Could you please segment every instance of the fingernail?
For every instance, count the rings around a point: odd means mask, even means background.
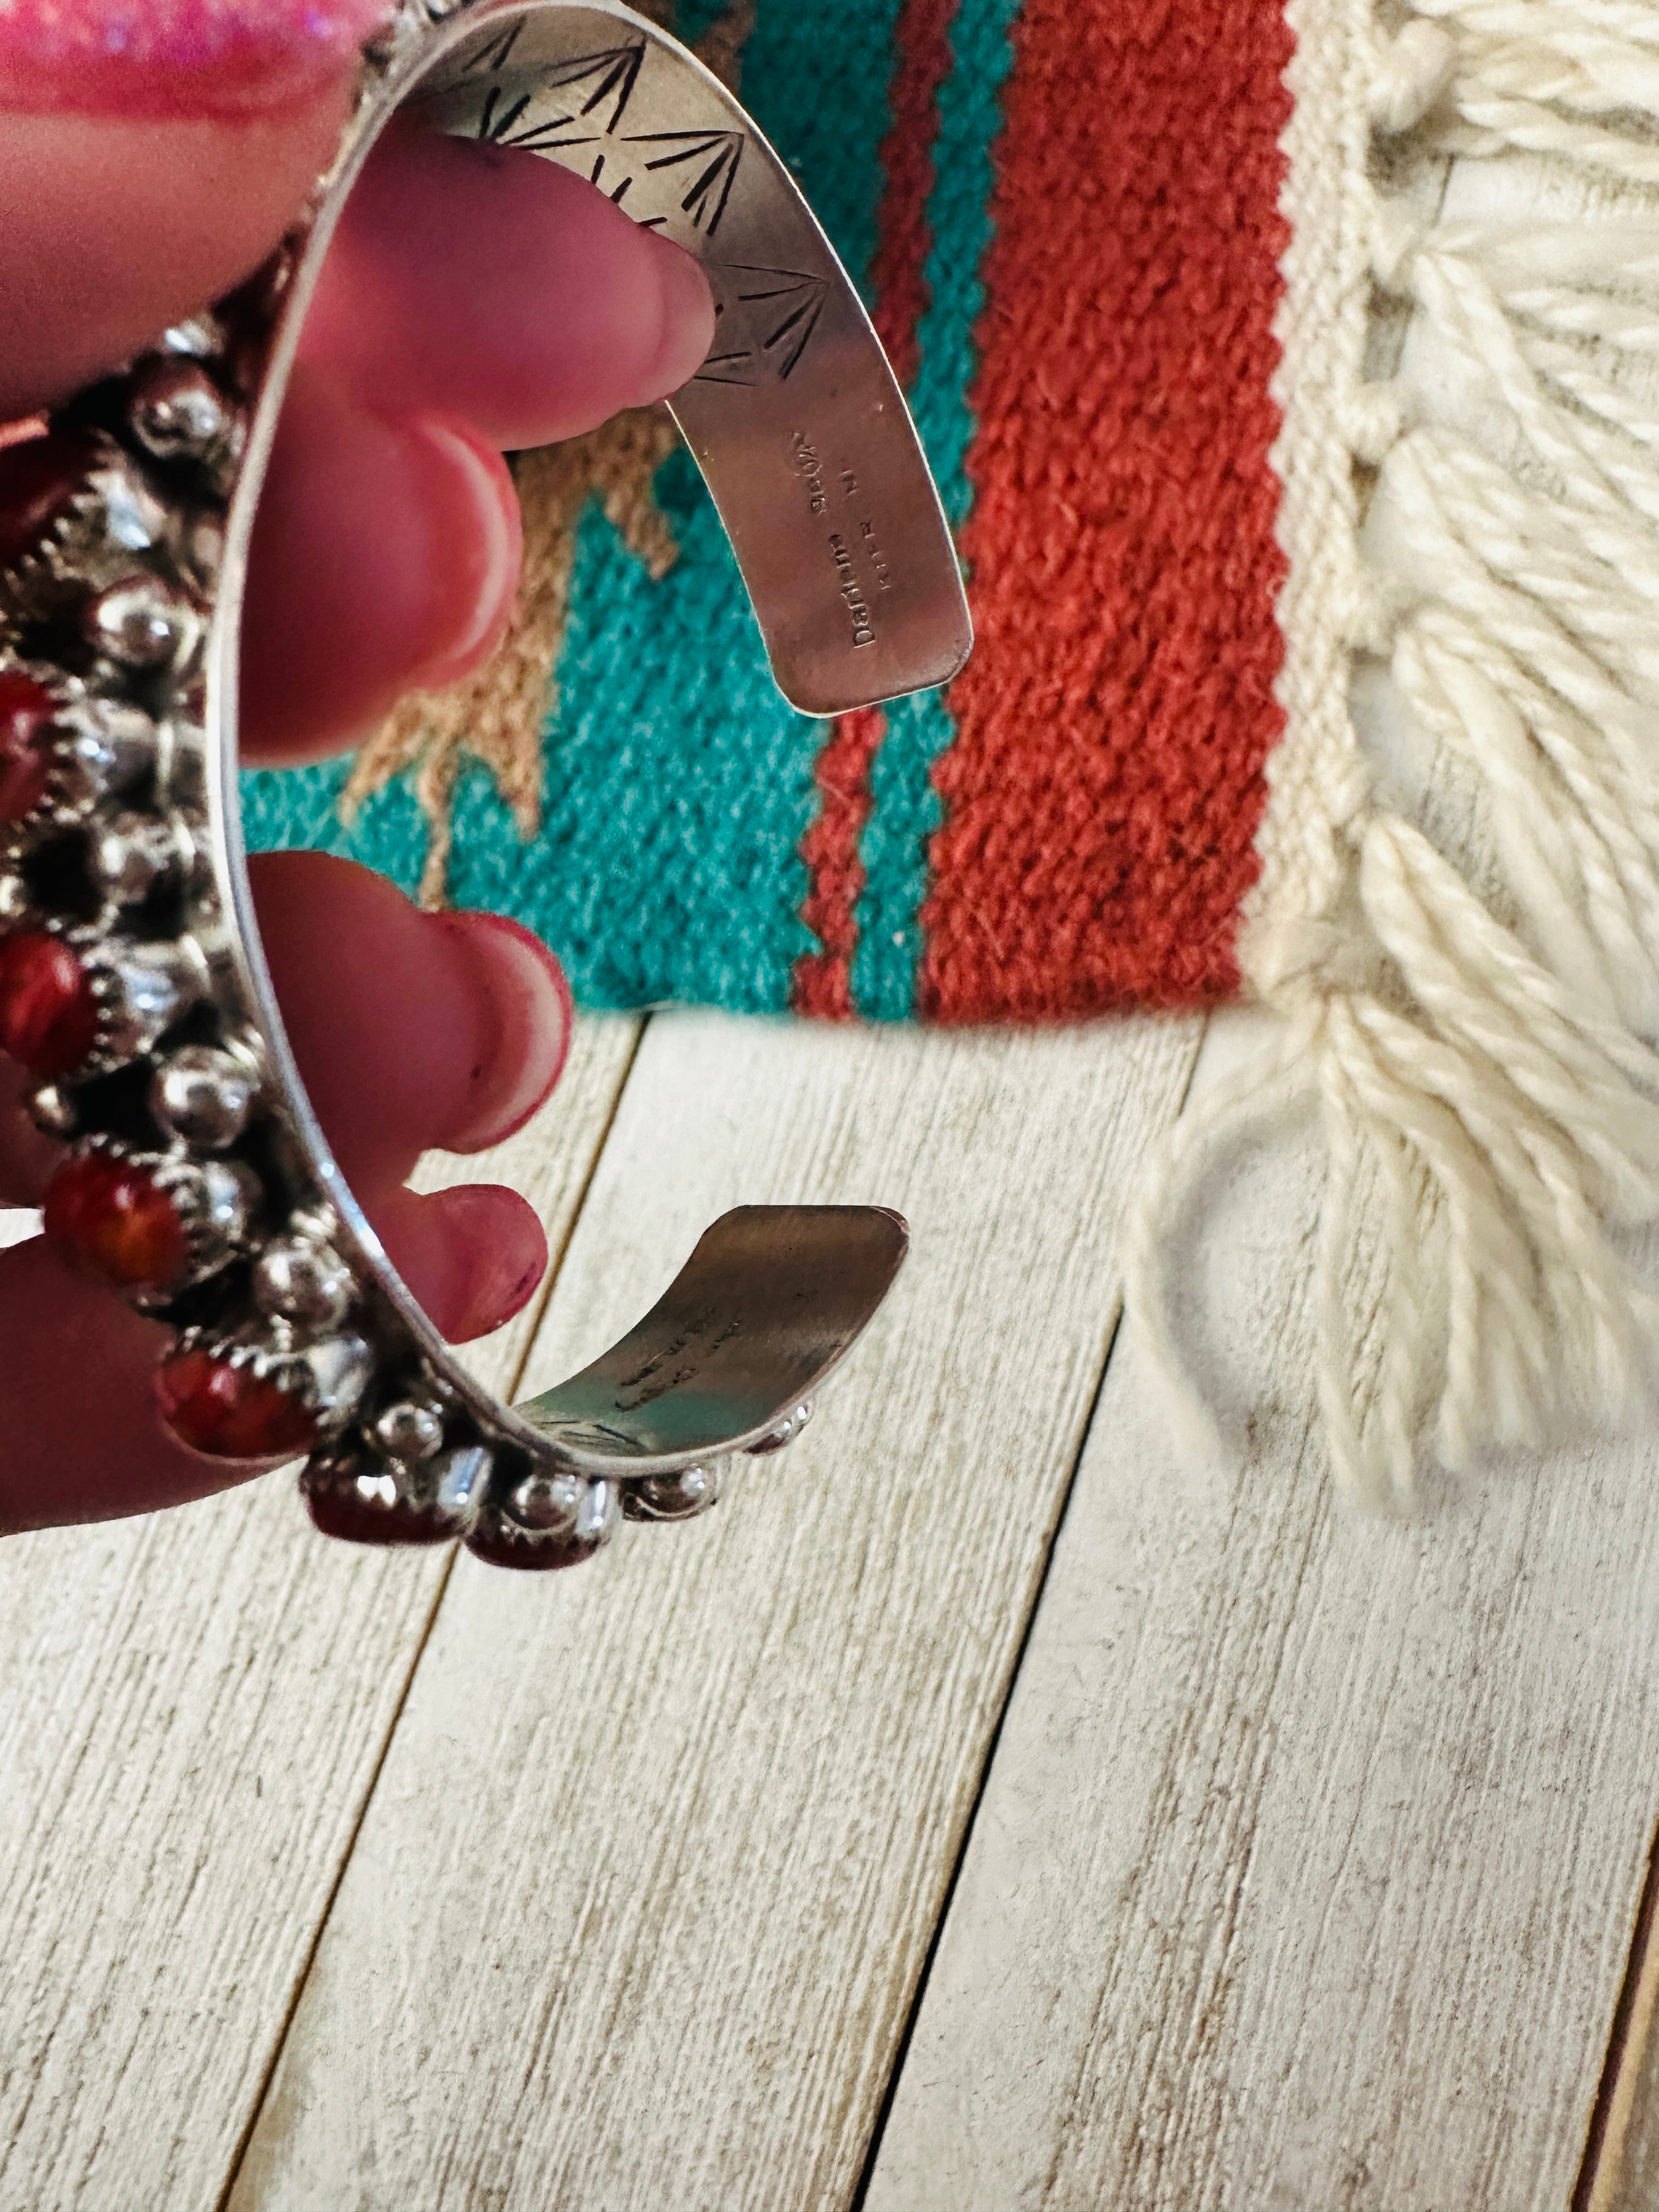
[[[568,983],[557,957],[534,933],[507,916],[470,909],[435,917],[460,943],[491,1018],[495,1045],[478,1074],[491,1093],[488,1112],[471,1125],[442,1139],[446,1149],[468,1152],[503,1142],[521,1130],[556,1087],[568,1057],[574,1017]],[[504,1060],[513,1066],[513,1078],[503,1085],[500,1070]]]
[[[715,319],[713,297],[707,278],[696,260],[682,248],[653,233],[645,234],[657,258],[657,272],[660,292],[661,323],[656,355],[637,404],[665,397],[690,380],[705,362],[714,343]]]
[[[32,112],[62,112],[173,119],[256,114],[292,106],[347,70],[369,36],[391,14],[390,0],[11,0],[0,8],[0,106]]]
[[[544,1276],[549,1257],[545,1233],[535,1211],[517,1193],[498,1185],[463,1185],[421,1197],[404,1189],[368,1197],[368,1212],[396,1267],[439,1333],[452,1343],[468,1342],[492,1332],[524,1308]]]
[[[444,1215],[444,1232],[454,1278],[449,1287],[449,1310],[440,1325],[451,1342],[467,1342],[493,1333],[524,1308],[544,1274],[549,1257],[545,1233],[537,1215],[518,1193],[494,1185],[464,1185],[434,1194]]]

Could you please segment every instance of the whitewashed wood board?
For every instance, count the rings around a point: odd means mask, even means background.
[[[1243,1403],[1264,1403],[1213,1466],[1184,1465],[1170,1443],[1159,1395],[1127,1325],[1105,1385],[873,2170],[867,2212],[1095,2212],[1095,2208],[1352,2208],[1354,2212],[1513,2212],[1565,2205],[1573,2189],[1646,1863],[1659,1777],[1659,1447],[1649,1441],[1512,1469],[1415,1526],[1363,1519],[1333,1498],[1308,1404],[1304,1254],[1318,1200],[1307,1150],[1257,1155],[1219,1205],[1187,1316]],[[1213,1024],[1194,1096],[1237,1046],[1237,1021]]]
[[[248,2124],[448,1567],[448,1553],[362,1552],[314,1535],[286,1472],[167,1516],[16,1537],[0,1547],[0,1864],[8,1869],[0,1904],[0,2202],[34,2212],[209,2207],[216,2203]],[[500,1171],[531,1193],[562,1244],[631,1059],[636,1024],[584,1024],[558,1100],[510,1146],[454,1169],[465,1180]],[[478,1371],[505,1383],[520,1362],[529,1320],[478,1348]]]
[[[449,1586],[340,1889],[231,2202],[237,2212],[385,2207],[743,2208],[847,2204],[852,2196],[1113,1328],[1118,1218],[1147,1138],[1175,1113],[1195,1049],[1197,1025],[1139,1021],[1042,1036],[819,1031],[677,1016],[652,1024],[526,1379],[548,1380],[596,1352],[672,1274],[708,1218],[742,1199],[873,1200],[911,1214],[916,1247],[897,1288],[801,1442],[781,1460],[748,1465],[706,1522],[625,1532],[599,1561],[548,1583],[460,1565]]]

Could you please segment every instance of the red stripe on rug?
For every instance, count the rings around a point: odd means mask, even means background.
[[[928,301],[925,270],[931,241],[926,213],[935,176],[933,151],[939,129],[939,92],[951,64],[950,29],[961,0],[906,0],[896,25],[894,72],[890,89],[891,125],[879,151],[885,178],[872,270],[872,319],[902,386],[913,381],[918,364],[918,330]],[[824,949],[798,962],[792,999],[798,1012],[845,1020],[854,1014],[849,969],[858,935],[854,910],[865,881],[858,847],[870,811],[869,770],[886,732],[886,714],[878,707],[836,718],[814,770],[822,805],[800,848],[810,879],[800,915]]]
[[[951,64],[951,30],[961,0],[906,0],[896,25],[895,67],[890,91],[890,127],[879,152],[886,179],[878,220],[878,240],[871,274],[875,304],[872,315],[902,386],[909,387],[918,368],[918,330],[928,301],[925,270],[931,243],[927,210],[935,179],[934,149],[939,125],[939,95]]]
[[[1278,210],[1291,38],[1274,0],[1029,0],[1014,27],[973,404],[979,428],[968,465],[976,500],[962,541],[972,568],[978,647],[949,696],[958,737],[933,771],[945,816],[931,844],[921,1011],[944,1021],[1073,1017],[1134,1001],[1192,1004],[1234,990],[1238,907],[1257,870],[1253,842],[1265,802],[1263,765],[1283,726],[1272,688],[1282,654],[1273,604],[1285,565],[1273,532],[1279,490],[1267,460],[1279,416],[1269,393],[1285,226]]]

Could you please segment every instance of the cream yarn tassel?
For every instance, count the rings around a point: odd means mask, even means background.
[[[1409,1506],[1425,1458],[1461,1476],[1497,1452],[1628,1424],[1659,1407],[1659,1305],[1629,1262],[1626,1232],[1659,1214],[1659,416],[1620,381],[1620,357],[1659,353],[1659,190],[1649,216],[1523,222],[1433,218],[1364,173],[1364,135],[1466,158],[1540,155],[1577,177],[1659,188],[1659,9],[1626,0],[1422,0],[1388,32],[1358,3],[1304,3],[1299,32],[1327,131],[1349,129],[1336,216],[1347,263],[1327,311],[1341,327],[1322,403],[1355,461],[1378,472],[1364,527],[1354,492],[1328,497],[1316,531],[1292,501],[1297,394],[1286,381],[1286,548],[1339,607],[1338,652],[1383,662],[1422,743],[1474,800],[1491,854],[1472,860],[1417,817],[1362,755],[1346,714],[1287,669],[1288,731],[1262,834],[1264,878],[1240,949],[1247,983],[1285,1023],[1258,1066],[1176,1127],[1129,1240],[1130,1296],[1177,1401],[1196,1412],[1189,1359],[1175,1323],[1183,1243],[1203,1187],[1243,1138],[1300,1109],[1318,1115],[1328,1162],[1315,1279],[1319,1390],[1335,1474],[1352,1495],[1386,1509]],[[1435,374],[1368,386],[1361,371],[1365,312],[1378,296],[1408,302]],[[1383,1255],[1382,1301],[1362,1319],[1344,1299],[1350,1255],[1365,1239]]]

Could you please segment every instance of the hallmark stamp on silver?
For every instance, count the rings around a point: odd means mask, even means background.
[[[624,9],[568,4],[507,21],[495,9],[457,39],[413,93],[423,114],[448,131],[552,160],[586,179],[629,216],[696,255],[708,276],[717,308],[716,337],[702,368],[670,402],[730,535],[781,690],[803,712],[830,714],[946,682],[967,659],[972,632],[950,532],[902,394],[854,287],[786,168],[724,85]]]

